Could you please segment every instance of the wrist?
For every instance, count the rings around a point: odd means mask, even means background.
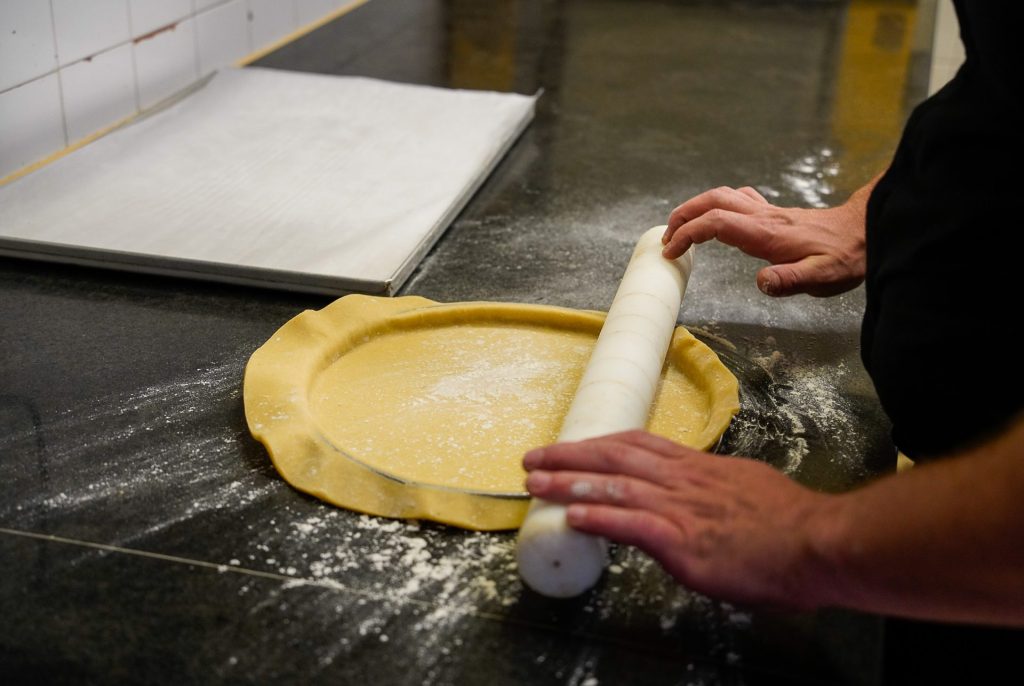
[[[856,222],[862,229],[866,221],[867,209],[867,205],[877,183],[884,173],[884,172],[876,176],[864,186],[853,192],[847,200],[842,204],[838,208],[843,210],[848,215],[850,220]]]
[[[856,544],[851,534],[849,509],[844,496],[819,494],[815,505],[807,514],[805,550],[806,559],[802,567],[805,571],[798,583],[805,599],[805,605],[812,608],[850,606],[855,590],[849,570],[854,566],[850,556],[856,554]]]

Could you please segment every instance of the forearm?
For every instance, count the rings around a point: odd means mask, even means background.
[[[875,176],[863,186],[852,193],[845,203],[834,208],[849,213],[853,222],[860,227],[864,227],[866,221],[867,207],[870,196],[878,182],[886,172],[884,170]]]
[[[877,184],[887,170],[883,170],[877,174],[862,187],[852,193],[846,204],[851,205],[855,205],[865,212],[868,199]]]
[[[934,464],[916,467],[912,472],[885,478],[865,488],[831,499],[817,522],[816,549],[826,562],[818,579],[812,581],[824,604],[843,606],[860,610],[938,620],[1024,625],[1024,421],[1019,421],[999,437],[978,448]]]

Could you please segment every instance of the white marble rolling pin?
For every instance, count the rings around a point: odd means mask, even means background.
[[[558,442],[577,441],[645,426],[658,384],[693,262],[692,249],[673,262],[662,257],[661,237],[665,226],[650,228],[639,240],[613,301],[558,438]],[[517,555],[519,573],[528,586],[541,594],[552,597],[572,597],[580,594],[596,584],[606,564],[607,544],[604,539],[579,532],[567,526],[565,506],[534,499],[519,533]]]

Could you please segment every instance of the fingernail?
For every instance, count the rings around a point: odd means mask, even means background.
[[[526,470],[532,469],[538,466],[542,460],[543,456],[543,449],[537,449],[527,452],[524,456],[523,461],[523,465]]]
[[[777,292],[779,287],[779,279],[774,275],[770,274],[766,275],[761,286],[761,290],[766,294],[771,295]]]
[[[573,504],[568,507],[566,513],[566,520],[571,525],[576,525],[581,523],[585,520],[586,514],[586,506],[577,504]]]
[[[551,478],[550,474],[543,472],[534,472],[529,474],[526,480],[526,486],[528,491],[533,492],[541,492],[547,488],[551,482]]]

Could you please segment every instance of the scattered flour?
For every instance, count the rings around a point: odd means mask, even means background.
[[[808,455],[814,450],[814,458],[827,460],[838,468],[835,472],[839,482],[851,483],[865,476],[863,465],[872,429],[863,424],[862,410],[848,393],[856,371],[844,359],[824,361],[791,345],[782,352],[774,336],[770,335],[759,341],[744,341],[745,352],[726,351],[741,386],[741,410],[727,433],[724,448],[727,452],[764,459],[787,474],[794,475],[800,472]]]
[[[281,485],[266,477],[274,471],[268,463],[252,465],[241,459],[241,443],[248,433],[238,416],[245,356],[241,352],[228,363],[197,369],[194,373],[167,383],[149,386],[127,395],[103,398],[46,420],[45,435],[67,437],[62,442],[48,441],[38,469],[14,473],[12,486],[26,482],[18,491],[29,494],[18,502],[13,524],[47,518],[58,511],[64,519],[88,521],[92,517],[111,518],[111,507],[119,513],[131,511],[133,519],[123,527],[123,538],[104,542],[123,545],[172,527],[204,513],[250,505],[265,498]],[[29,430],[0,436],[0,449],[23,450],[37,442]],[[101,437],[89,429],[97,424],[105,427]],[[0,514],[12,505],[0,502]],[[87,443],[78,439],[93,436]]]
[[[238,539],[210,541],[210,554],[218,572],[272,575],[280,583],[272,590],[254,580],[241,586],[238,595],[263,594],[251,603],[251,613],[310,601],[309,592],[318,594],[304,612],[329,628],[340,622],[348,629],[314,658],[325,670],[366,640],[389,645],[408,633],[415,636],[416,664],[424,683],[444,683],[444,666],[471,637],[466,618],[502,621],[511,616],[544,627],[546,619],[533,608],[516,572],[512,534],[453,531],[439,526],[384,519],[342,511],[294,492],[277,477],[265,457],[254,463],[242,445],[249,440],[238,416],[243,355],[236,361],[200,370],[186,378],[72,410],[51,421],[62,435],[91,435],[84,428],[95,421],[111,428],[100,443],[48,447],[49,488],[25,489],[37,495],[0,509],[27,527],[58,512],[68,520],[107,516],[114,503],[137,518],[121,526],[122,537],[113,543],[126,547],[144,539],[165,541],[195,551],[177,538],[152,538],[190,529],[190,523],[218,516],[242,518]],[[698,627],[709,653],[723,662],[740,661],[739,638],[752,626],[752,615],[680,588],[649,558],[633,548],[617,547],[601,588],[586,598],[568,631],[613,638],[632,633],[674,646],[682,632]],[[850,430],[853,419],[849,402],[837,390],[848,369],[842,363],[827,369],[803,363],[797,356],[774,350],[753,360],[785,388],[780,406],[793,430],[785,469],[796,470],[807,452],[806,435],[812,430],[838,434]],[[551,665],[567,684],[598,685],[596,656],[586,653],[570,657],[538,654],[537,664]],[[0,439],[0,447],[30,444],[34,436],[10,435]],[[170,440],[155,444],[149,434],[157,429]]]
[[[387,642],[398,636],[411,637],[423,683],[445,683],[445,666],[471,638],[480,618],[502,621],[510,615],[527,624],[539,622],[546,613],[536,614],[539,606],[557,610],[565,605],[536,604],[537,599],[525,592],[516,572],[512,533],[459,532],[429,524],[391,520],[323,508],[281,528],[288,536],[276,540],[276,571],[286,576],[290,566],[298,568],[296,576],[283,582],[277,602],[286,601],[288,592],[320,590],[324,601],[321,611],[326,617],[349,616],[359,638]],[[564,630],[620,640],[625,625],[672,646],[675,634],[699,626],[708,637],[711,652],[724,661],[728,653],[737,651],[738,638],[752,623],[751,616],[728,604],[715,602],[679,587],[651,559],[634,549],[616,546],[611,570],[600,588],[578,609],[579,617]],[[549,664],[557,678],[568,684],[598,684],[597,651],[571,655],[538,653],[536,664]],[[361,643],[337,643],[330,654],[318,656],[321,664],[331,664]],[[258,564],[265,554],[260,543],[250,555],[250,564]],[[532,604],[534,620],[523,611]]]
[[[835,190],[831,180],[838,176],[840,169],[833,152],[830,148],[824,147],[792,162],[784,168],[781,174],[781,183],[788,192],[795,194],[809,207],[824,208],[831,205],[830,199]],[[770,200],[778,198],[783,194],[770,186],[764,186],[759,189]]]

